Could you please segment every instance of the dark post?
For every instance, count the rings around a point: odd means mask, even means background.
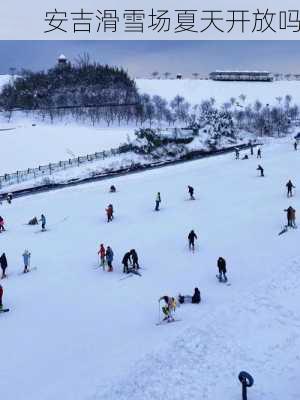
[[[254,384],[254,380],[252,376],[248,373],[244,371],[241,371],[239,374],[238,378],[242,385],[242,400],[247,400],[247,388],[252,386]]]

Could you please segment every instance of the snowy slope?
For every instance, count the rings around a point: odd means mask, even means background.
[[[228,102],[232,97],[241,103],[243,102],[238,98],[242,94],[246,95],[246,104],[253,103],[258,100],[264,104],[277,104],[276,97],[284,97],[289,94],[293,97],[293,101],[299,105],[300,103],[300,81],[289,81],[259,82],[220,82],[209,80],[197,80],[193,79],[173,80],[167,80],[161,79],[157,80],[151,79],[136,79],[138,89],[142,93],[147,93],[151,95],[159,95],[170,101],[177,95],[183,96],[186,100],[192,104],[200,104],[204,100],[208,100],[213,97],[218,105],[222,105],[224,102]]]
[[[5,400],[31,399],[100,400],[154,400],[239,399],[241,389],[236,376],[244,368],[254,375],[255,381],[250,398],[256,400],[294,400],[299,398],[300,386],[297,378],[299,369],[300,323],[299,298],[300,279],[299,230],[290,231],[281,237],[277,235],[286,218],[282,210],[290,204],[299,209],[299,194],[290,200],[286,198],[284,185],[290,177],[297,187],[300,181],[300,155],[292,150],[291,143],[279,143],[263,147],[264,180],[256,175],[257,160],[235,161],[231,155],[197,161],[89,185],[14,200],[12,205],[1,205],[1,214],[7,222],[7,232],[0,234],[1,250],[7,253],[10,277],[0,283],[4,286],[4,305],[12,308],[10,313],[0,315],[1,340],[6,344],[1,348],[0,393]],[[195,285],[200,288],[203,300],[199,306],[184,305],[177,310],[178,323],[160,327],[155,326],[158,316],[158,298],[165,294],[191,293]],[[143,276],[122,280],[121,261],[125,251],[134,247],[139,252]],[[115,271],[111,274],[96,270],[98,244],[112,245],[115,255]],[[221,255],[227,259],[230,287],[216,281],[216,260]],[[45,212],[50,231],[37,234],[39,228],[22,225],[33,216]],[[26,246],[32,253],[32,266],[37,266],[37,270],[25,276],[17,275],[22,267],[21,254]],[[199,238],[195,254],[188,253],[186,236],[194,228]],[[105,222],[104,208],[111,201],[115,209],[115,219],[110,225]],[[162,209],[158,214],[153,211],[155,195],[158,190],[162,195]],[[189,201],[186,191],[188,183],[195,187],[196,201]],[[118,193],[108,194],[108,188],[113,181]]]
[[[38,126],[33,126],[29,119],[20,122],[8,124],[4,123],[0,124],[0,147],[5,149],[0,168],[0,175],[7,173],[48,164],[75,157],[102,151],[117,147],[122,143],[126,141],[127,135],[133,136],[134,128],[129,127],[107,128],[84,126],[71,123],[66,125],[57,123],[50,125],[34,121]],[[1,131],[1,127],[3,129],[11,129]]]

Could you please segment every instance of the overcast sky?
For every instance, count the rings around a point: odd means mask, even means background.
[[[188,76],[194,72],[207,73],[216,69],[244,69],[267,70],[274,72],[300,72],[300,41],[0,41],[0,74],[8,73],[10,67],[38,70],[42,70],[53,66],[58,56],[62,53],[72,61],[79,55],[88,52],[93,60],[106,64],[121,66],[134,77],[147,77],[155,70],[162,72],[181,73]]]

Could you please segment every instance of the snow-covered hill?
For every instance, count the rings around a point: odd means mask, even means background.
[[[89,185],[13,200],[12,205],[2,204],[0,213],[6,221],[7,232],[0,234],[1,250],[7,252],[9,279],[0,281],[4,288],[4,305],[12,309],[8,314],[0,314],[1,357],[0,376],[1,399],[10,400],[27,399],[102,400],[158,400],[239,399],[241,390],[237,377],[240,370],[246,369],[256,378],[249,399],[270,400],[296,400],[300,396],[299,372],[300,320],[299,302],[300,276],[299,230],[292,230],[281,236],[277,236],[285,220],[284,209],[291,204],[299,210],[299,193],[289,201],[286,197],[285,184],[290,177],[296,186],[300,183],[300,154],[293,151],[291,143],[278,142],[263,147],[263,158],[260,162],[265,168],[265,179],[257,176],[257,158],[235,161],[232,155],[217,157]],[[200,305],[183,305],[175,312],[180,322],[159,327],[154,325],[158,317],[158,298],[162,295],[190,294],[196,286],[200,288],[203,300]],[[123,280],[121,261],[125,251],[135,247],[140,257],[142,277],[136,276]],[[112,247],[115,253],[114,272],[108,273],[96,269],[98,247],[101,242]],[[219,256],[226,257],[230,287],[216,281],[216,261]],[[39,234],[39,228],[24,225],[32,216],[46,213],[49,231]],[[24,276],[17,275],[22,269],[22,254],[26,247],[32,252],[32,265],[38,269]],[[187,235],[192,228],[199,235],[195,254],[188,252]],[[115,218],[109,225],[106,221],[104,210],[108,203],[114,204]],[[155,196],[159,190],[162,196],[161,212],[153,212]],[[187,184],[195,186],[196,201],[188,201]],[[111,182],[118,188],[114,195],[107,192]]]
[[[159,95],[170,101],[177,95],[183,96],[186,100],[192,104],[201,104],[202,100],[207,100],[213,97],[218,105],[222,105],[224,102],[228,102],[230,98],[234,98],[238,101],[243,104],[239,97],[243,93],[246,97],[245,104],[254,103],[257,99],[264,104],[277,104],[276,97],[284,98],[287,95],[291,95],[295,103],[300,105],[300,81],[285,81],[263,82],[223,82],[208,80],[182,79],[183,80],[165,79],[136,79],[138,89],[142,93],[147,93],[150,95]]]

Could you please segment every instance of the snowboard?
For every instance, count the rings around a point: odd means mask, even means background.
[[[176,322],[180,322],[182,320],[180,319],[174,319],[172,320],[168,320],[170,321],[165,320],[165,321],[163,320],[155,324],[157,325],[155,326],[166,325]]]
[[[0,313],[5,313],[10,311],[10,309],[6,308],[8,309],[0,309]]]
[[[228,281],[227,279],[226,281],[223,279],[220,280],[219,275],[216,275],[217,280],[221,283],[227,284],[225,285],[227,286],[231,286],[231,285]]]

